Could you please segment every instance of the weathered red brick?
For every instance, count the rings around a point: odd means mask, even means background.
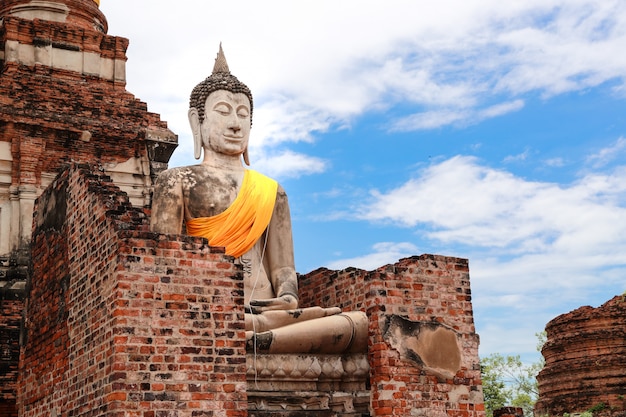
[[[127,223],[121,223],[119,213],[114,216],[104,215],[99,232],[94,234],[91,229],[92,220],[107,212],[106,202],[120,193],[105,177],[100,177],[85,167],[72,164],[39,199],[44,208],[51,199],[66,202],[66,215],[59,230],[35,229],[33,259],[34,266],[27,321],[27,339],[22,359],[26,372],[19,384],[24,417],[47,415],[63,403],[63,409],[74,415],[103,416],[123,410],[128,413],[154,412],[156,416],[174,410],[196,409],[199,401],[209,401],[216,411],[230,408],[238,413],[246,408],[246,397],[233,382],[245,382],[245,333],[241,331],[223,331],[221,320],[243,320],[243,283],[239,278],[239,271],[230,257],[212,252],[205,242],[190,249],[181,249],[169,256],[197,258],[199,254],[214,259],[216,279],[209,285],[175,283],[185,281],[191,263],[183,263],[170,282],[154,287],[153,272],[136,270],[135,262],[128,263],[125,248],[132,244],[136,248],[154,246],[159,235],[132,234],[129,230],[137,230],[146,219],[123,216]],[[213,294],[218,294],[221,302],[230,306],[227,310],[213,303]],[[152,290],[150,298],[137,299],[147,287]],[[212,365],[227,358],[230,364]],[[168,261],[166,256],[154,256],[158,260]],[[125,210],[132,212],[138,210],[128,205]],[[188,238],[181,236],[180,245]],[[218,350],[211,348],[218,345],[223,347]],[[218,383],[206,384],[209,379]],[[81,337],[69,337],[70,333]]]

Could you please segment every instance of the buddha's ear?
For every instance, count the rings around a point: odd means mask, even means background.
[[[250,166],[249,156],[248,149],[248,148],[247,145],[243,153],[243,157],[244,161],[247,166]]]
[[[192,132],[194,144],[194,155],[195,159],[200,159],[203,145],[202,141],[201,124],[199,114],[196,108],[193,107],[188,110],[188,117],[190,125]]]

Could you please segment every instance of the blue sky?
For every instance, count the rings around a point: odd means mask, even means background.
[[[169,166],[195,164],[186,114],[189,94],[193,86],[210,74],[220,40],[233,73],[253,90],[255,101],[250,153],[253,168],[277,178],[290,195],[298,271],[304,273],[319,267],[373,269],[407,256],[429,253],[469,258],[476,328],[481,338],[481,353],[521,354],[528,361],[537,359],[535,336],[550,319],[583,305],[597,306],[626,290],[626,53],[626,3],[618,0],[529,0],[504,2],[500,0],[396,1],[248,1],[230,2],[139,0],[101,0],[101,7],[109,22],[109,34],[129,38],[127,88],[163,118],[180,139]]]

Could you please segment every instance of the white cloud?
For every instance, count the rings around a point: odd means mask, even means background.
[[[525,161],[528,157],[531,154],[530,149],[526,148],[522,153],[515,155],[510,155],[504,158],[504,163],[509,163],[521,161]]]
[[[551,183],[526,181],[507,172],[480,165],[475,158],[458,156],[430,166],[400,187],[386,192],[373,191],[371,204],[358,208],[360,219],[371,221],[389,221],[409,227],[420,227],[429,238],[437,241],[489,248],[504,248],[508,253],[552,251],[563,251],[571,256],[588,254],[588,246],[608,254],[615,243],[626,244],[626,210],[623,194],[626,186],[626,170],[618,169],[610,174],[589,174],[567,187]]]
[[[283,97],[264,103],[254,110],[253,131],[253,145],[260,148],[275,146],[283,142],[310,142],[314,139],[310,136],[315,132],[324,132],[328,130],[332,122],[337,120],[328,114],[324,115],[320,113],[314,114],[315,109],[309,106],[304,106],[297,101],[288,99]]]
[[[459,254],[459,248],[470,261],[473,300],[476,324],[481,334],[481,353],[525,353],[530,360],[536,360],[534,333],[541,331],[549,320],[583,304],[600,305],[617,288],[615,295],[623,292],[626,263],[626,166],[619,166],[608,173],[589,172],[567,186],[547,182],[529,181],[505,171],[482,165],[476,158],[457,156],[424,168],[402,186],[389,190],[372,192],[370,201],[356,209],[360,219],[375,222],[391,222],[398,226],[414,230],[418,242],[422,236],[430,240],[429,247],[455,247],[455,256]],[[378,255],[381,250],[366,256],[335,262],[336,266],[350,265],[363,268],[392,260]],[[613,145],[597,154],[605,155],[618,146]]]
[[[500,116],[508,113],[520,110],[524,107],[524,100],[518,99],[511,102],[507,102],[494,105],[485,109],[480,110],[477,114],[477,121]]]
[[[600,151],[595,154],[590,155],[587,159],[587,163],[591,164],[595,168],[599,168],[604,166],[611,162],[620,156],[626,154],[626,138],[620,137],[615,143],[615,144],[609,147],[601,149]]]
[[[429,111],[408,116],[400,119],[393,123],[390,130],[393,132],[396,131],[401,132],[433,129],[458,122],[469,118],[469,115],[467,111],[462,109],[456,110],[441,110]]]
[[[616,1],[578,1],[574,2],[564,2],[554,9],[553,17],[546,15],[531,25],[497,34],[496,43],[510,52],[502,56],[511,69],[497,83],[498,88],[516,93],[538,90],[548,96],[595,86],[610,79],[617,78],[623,82],[626,65],[626,58],[615,56],[615,46],[626,41],[626,33],[620,23],[625,18],[626,10],[623,5]]]
[[[620,91],[626,77],[626,55],[618,53],[626,42],[626,3],[616,0],[531,0],[523,2],[503,2],[498,0],[444,1],[429,4],[405,0],[371,2],[323,0],[297,3],[242,1],[235,4],[189,0],[176,7],[165,1],[133,0],[132,5],[123,0],[106,0],[101,7],[109,20],[109,34],[130,37],[128,72],[129,90],[151,104],[151,110],[161,114],[180,135],[186,128],[186,103],[192,87],[210,73],[218,44],[222,40],[232,72],[251,86],[256,99],[255,140],[259,147],[274,147],[286,142],[314,139],[314,133],[350,125],[352,119],[366,112],[408,105],[410,114],[397,113],[396,130],[432,129],[451,124],[472,123],[518,110],[524,105],[521,95],[535,92],[546,96],[584,89],[611,80],[619,82],[613,88]],[[424,109],[415,115],[415,108]]]
[[[400,119],[392,123],[390,130],[404,132],[409,131],[433,129],[448,125],[469,125],[478,123],[486,119],[500,116],[510,112],[517,111],[524,107],[524,100],[516,100],[512,102],[501,103],[482,109],[460,108],[450,108],[439,110],[433,110],[407,116]]]
[[[372,253],[357,257],[337,260],[328,262],[326,265],[329,269],[340,270],[350,267],[357,267],[366,270],[372,270],[380,267],[384,265],[396,263],[399,259],[415,255],[419,250],[414,244],[406,242],[394,243],[396,242],[380,242],[372,246],[373,251]]]
[[[554,158],[550,158],[544,161],[544,164],[549,167],[553,167],[557,168],[565,166],[565,162],[566,163],[564,159],[560,157],[556,157]]]
[[[258,170],[269,176],[280,179],[289,178],[296,178],[303,175],[318,173],[322,172],[327,168],[327,163],[321,159],[290,151],[283,151],[278,154],[262,156],[257,160],[251,158],[251,168]]]
[[[472,272],[478,279],[473,282],[474,291],[485,296],[489,294],[533,294],[532,298],[549,304],[556,291],[563,299],[581,298],[580,288],[593,288],[600,279],[605,284],[622,282],[624,277],[608,275],[607,271],[626,268],[626,166],[619,167],[609,174],[590,173],[566,187],[550,183],[528,181],[503,171],[480,165],[476,159],[468,157],[456,157],[428,167],[400,187],[384,192],[373,191],[370,204],[359,207],[359,218],[369,221],[389,221],[404,227],[411,228],[437,245],[460,245],[472,261]]]

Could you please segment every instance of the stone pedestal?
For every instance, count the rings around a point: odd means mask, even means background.
[[[321,416],[351,416],[358,417],[369,415],[369,366],[366,354],[336,355],[263,355],[247,354],[247,380],[248,412],[250,417],[260,417]]]

